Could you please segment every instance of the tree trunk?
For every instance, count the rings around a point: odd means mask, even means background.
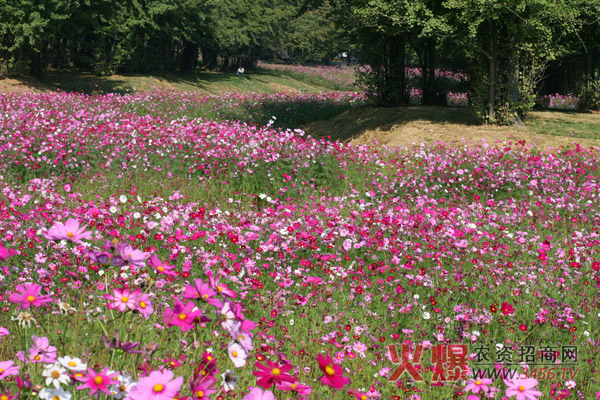
[[[496,119],[496,115],[495,98],[496,94],[495,91],[497,79],[497,30],[495,21],[491,19],[490,23],[490,27],[489,60],[489,70],[490,82],[488,96],[488,119],[491,123]]]

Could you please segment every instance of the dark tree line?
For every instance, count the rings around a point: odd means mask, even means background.
[[[360,75],[375,100],[382,105],[404,105],[409,101],[407,67],[421,67],[419,79],[425,105],[444,102],[445,89],[435,75],[436,68],[459,69],[468,73],[472,103],[485,121],[496,123],[520,123],[534,104],[536,93],[575,93],[581,97],[584,108],[600,108],[600,0],[136,0],[0,0],[0,75],[14,74],[41,77],[48,68],[72,67],[106,75],[116,73],[208,69],[233,70],[239,67],[252,67],[258,59],[285,59],[299,63],[326,62],[339,53],[347,51],[371,68]]]

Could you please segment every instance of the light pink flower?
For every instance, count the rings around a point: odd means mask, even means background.
[[[255,388],[245,396],[242,400],[276,400],[272,392],[268,390],[263,391],[263,390],[259,388]]]
[[[129,394],[129,398],[132,400],[172,400],[175,396],[181,387],[183,382],[183,377],[178,377],[173,379],[174,375],[172,371],[168,370],[161,371],[153,371],[147,376],[139,380],[136,386],[132,388]]]
[[[507,397],[511,397],[516,396],[516,400],[537,400],[538,397],[543,395],[540,391],[533,389],[537,386],[538,382],[535,378],[531,378],[521,379],[517,378],[512,380],[504,380],[505,384],[508,386],[505,393]]]
[[[108,374],[109,368],[107,367],[99,373],[90,368],[87,369],[88,374],[84,376],[74,378],[77,380],[84,383],[84,384],[77,387],[77,390],[90,389],[90,396],[99,391],[103,392],[111,396],[111,392],[108,388],[109,385],[116,385],[120,383],[119,381],[114,378],[120,375],[119,372]]]
[[[14,361],[10,360],[6,361],[1,361],[0,364],[0,380],[2,380],[7,377],[10,376],[18,375],[19,373],[20,366],[16,366],[14,365]]]
[[[91,238],[92,232],[88,231],[84,231],[87,226],[80,227],[79,222],[73,218],[69,218],[64,225],[63,223],[57,222],[46,232],[42,233],[43,237],[49,240],[65,240],[77,242],[81,241],[82,239],[86,239]]]
[[[110,302],[105,306],[110,309],[116,309],[121,312],[124,312],[128,309],[134,310],[137,305],[137,301],[135,293],[130,292],[129,289],[123,288],[125,289],[114,289],[112,294],[105,294],[104,297],[106,299]]]
[[[487,392],[489,388],[488,389],[488,385],[490,385],[493,383],[492,379],[484,378],[479,378],[477,379],[470,379],[467,383],[466,388],[465,386],[465,391],[470,391],[475,394],[479,393],[479,391],[482,391]]]

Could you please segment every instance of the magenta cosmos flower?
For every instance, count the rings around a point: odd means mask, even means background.
[[[231,298],[236,298],[237,296],[235,292],[226,285],[219,282],[219,277],[214,277],[213,271],[209,270],[206,273],[209,279],[209,286],[223,296]]]
[[[198,309],[194,310],[196,307],[193,302],[189,302],[186,304],[180,301],[175,301],[174,308],[166,308],[164,316],[164,323],[168,326],[177,326],[181,327],[182,331],[185,332],[193,328],[196,318],[200,319],[203,310]]]
[[[69,218],[64,225],[63,223],[57,222],[46,232],[41,235],[48,240],[67,240],[75,242],[79,242],[83,239],[87,239],[91,237],[92,233],[89,231],[85,231],[86,226],[80,228],[79,222],[73,218]]]
[[[285,381],[290,382],[295,382],[297,379],[286,373],[294,367],[290,364],[279,365],[278,363],[265,360],[266,366],[256,362],[255,366],[259,371],[253,371],[253,375],[257,376],[257,385],[265,389],[270,388],[275,383],[280,383]]]
[[[470,391],[475,394],[479,393],[481,391],[487,392],[489,389],[488,385],[490,385],[493,383],[492,379],[484,378],[478,378],[476,379],[470,379],[467,383],[466,388],[465,386],[465,391]]]
[[[19,304],[19,309],[27,309],[33,306],[37,307],[42,305],[53,301],[49,295],[41,296],[40,294],[41,290],[41,286],[37,284],[18,284],[16,288],[16,293],[9,295],[9,301]]]
[[[320,354],[316,357],[320,368],[324,374],[320,379],[322,383],[336,389],[340,389],[344,386],[350,383],[350,378],[346,377],[343,377],[343,371],[341,366],[334,364],[332,358],[328,356],[324,357]]]
[[[535,378],[531,378],[521,379],[517,378],[512,380],[504,380],[505,384],[508,386],[505,393],[507,397],[511,397],[516,396],[516,400],[537,400],[538,397],[543,395],[540,391],[533,389],[537,386],[538,382]]]
[[[160,261],[158,257],[156,255],[152,255],[149,259],[148,264],[157,271],[157,273],[173,277],[177,277],[177,273],[174,270],[175,266],[167,264]]]
[[[267,390],[263,391],[263,390],[259,388],[255,388],[245,396],[242,400],[276,400],[272,392]]]
[[[148,254],[140,250],[136,249],[129,245],[125,244],[119,244],[117,247],[119,254],[126,263],[128,265],[132,266],[141,267],[145,266],[146,261]]]
[[[147,376],[139,380],[136,386],[132,388],[129,394],[129,398],[132,400],[171,400],[175,397],[182,385],[183,381],[183,377],[178,377],[173,379],[174,375],[172,371],[168,370],[163,371],[153,371]]]
[[[0,245],[0,261],[4,260],[8,258],[8,251],[1,243]]]
[[[111,392],[108,388],[109,385],[115,385],[119,384],[119,380],[115,379],[119,375],[119,371],[112,374],[108,374],[109,368],[107,367],[99,373],[90,368],[87,369],[88,374],[80,377],[76,376],[75,379],[79,381],[85,383],[77,387],[77,390],[90,389],[90,396],[99,391],[111,395]]]
[[[200,299],[214,306],[219,309],[223,308],[223,304],[221,300],[214,298],[217,293],[207,284],[200,279],[195,279],[194,286],[186,285],[183,295],[184,298],[193,299]]]

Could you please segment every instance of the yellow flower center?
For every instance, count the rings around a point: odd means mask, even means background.
[[[112,241],[114,245],[117,245],[118,243],[118,239],[114,238],[113,237]]]
[[[125,303],[129,301],[127,300],[129,300],[127,296],[123,296],[122,298],[121,296],[121,302]]]
[[[158,271],[163,272],[164,272],[165,269],[161,266],[158,266],[157,269]]]
[[[68,364],[69,366],[74,367],[78,365],[74,362],[72,361],[69,361]]]
[[[178,318],[183,321],[184,319],[185,321],[186,316],[187,315],[183,313],[179,315]]]
[[[294,390],[296,389],[297,385],[296,383],[292,383],[290,386],[291,389]]]
[[[218,292],[222,292],[223,290],[224,289],[220,286],[217,287],[218,291]]]
[[[153,387],[153,391],[156,392],[162,392],[164,390],[164,386],[161,384],[157,384]]]
[[[119,385],[119,390],[123,392],[127,391],[126,390],[126,386],[125,385],[121,385],[120,387]]]
[[[61,400],[59,396],[55,395],[52,397],[52,400]]]
[[[140,307],[144,309],[146,308],[146,303],[143,301],[142,300],[139,304]]]
[[[74,236],[72,232],[70,232],[66,235],[70,238],[74,238],[72,237]]]
[[[2,374],[5,370],[1,368],[0,369],[0,374]]]
[[[79,378],[79,377],[83,377],[83,374],[79,373],[74,374],[74,377]]]
[[[367,400],[367,396],[363,394],[364,395],[361,395],[360,399],[363,400]]]
[[[272,375],[277,376],[282,372],[277,368],[273,368],[272,371]]]
[[[236,351],[232,351],[231,355],[232,354],[235,358],[236,357],[238,356],[238,352]]]
[[[326,366],[325,371],[328,375],[332,376],[335,375],[335,372],[333,367],[330,364]]]
[[[51,374],[52,378],[57,379],[60,377],[60,373],[58,371],[54,370]]]
[[[37,355],[33,358],[37,361],[39,361],[41,358],[39,354]]]
[[[209,297],[209,295],[208,294],[204,294],[202,297],[206,299],[210,298]]]
[[[483,383],[479,380],[478,380],[474,383],[477,385],[481,385]]]
[[[35,297],[31,295],[30,295],[25,299],[29,302],[31,302],[35,301]]]
[[[524,386],[519,386],[519,391],[522,392],[525,390]]]
[[[103,383],[103,378],[101,376],[97,376],[93,378],[95,385],[102,385]]]
[[[213,359],[213,357],[209,355],[208,354],[207,359],[208,361],[212,361]]]
[[[2,395],[1,397],[0,395],[0,400],[9,400],[9,397],[6,395]]]
[[[203,398],[204,396],[204,392],[200,390],[198,390],[195,394],[197,398]]]

